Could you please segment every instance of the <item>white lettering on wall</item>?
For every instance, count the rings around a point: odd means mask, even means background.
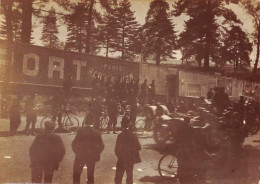
[[[39,56],[33,53],[28,53],[24,55],[23,60],[23,70],[22,68],[23,74],[30,76],[37,76],[39,71]],[[28,67],[29,59],[33,59],[34,63],[34,67],[33,69],[29,69]]]
[[[64,59],[59,57],[51,56],[49,58],[48,76],[48,78],[53,78],[53,72],[55,71],[59,72],[59,78],[62,79],[64,78]]]
[[[77,60],[73,60],[73,64],[76,65],[77,68],[76,73],[76,80],[80,80],[81,71],[81,67],[82,67],[86,66],[86,62]]]

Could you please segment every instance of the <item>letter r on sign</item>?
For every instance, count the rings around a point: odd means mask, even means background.
[[[62,79],[64,78],[64,59],[59,57],[51,56],[49,58],[48,78],[53,78],[53,72],[55,71],[59,72],[59,78]],[[59,63],[59,65],[54,64],[56,63]]]

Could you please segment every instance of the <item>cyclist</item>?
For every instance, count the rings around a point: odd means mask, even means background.
[[[144,106],[145,122],[145,127],[144,125],[145,130],[150,130],[152,127],[152,122],[156,117],[156,106],[152,106],[147,104],[147,105]]]

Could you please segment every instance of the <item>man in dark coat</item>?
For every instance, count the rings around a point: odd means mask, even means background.
[[[115,129],[117,122],[117,104],[115,100],[116,99],[110,99],[108,103],[108,110],[109,120],[107,128],[107,133],[109,133],[111,126],[112,124],[113,128],[113,133],[116,134]]]
[[[225,109],[230,106],[230,101],[228,96],[225,92],[225,88],[223,87],[217,87],[219,88],[214,88],[215,93],[214,94],[212,98],[212,104],[214,108],[215,106],[216,110],[216,111],[218,115],[222,114]]]
[[[31,96],[27,101],[25,105],[26,119],[26,126],[25,130],[24,130],[27,135],[29,133],[29,129],[30,125],[32,125],[31,134],[34,135],[35,131],[35,125],[37,121],[37,107],[35,102],[36,94],[35,94]]]
[[[92,125],[90,125],[79,129],[79,130],[73,142],[72,143],[72,148],[74,152],[76,155],[74,162],[73,173],[73,184],[79,184],[80,182],[80,178],[84,165],[86,165],[87,166],[88,184],[94,184],[94,177],[95,163],[100,160],[100,155],[104,148],[104,145],[102,139],[101,134],[94,129]]]
[[[45,131],[43,134],[37,135],[33,143],[30,148],[31,171],[32,183],[41,183],[42,177],[44,174],[44,183],[52,183],[52,181],[54,170],[58,170],[59,166],[59,164],[62,160],[64,156],[65,152],[65,148],[62,139],[57,135],[53,133],[53,131],[55,127],[55,123],[51,121],[46,121],[45,124]]]
[[[125,170],[126,172],[127,177],[126,182],[126,184],[133,184],[133,168],[135,163],[137,163],[141,162],[140,156],[139,154],[139,150],[141,150],[141,146],[136,135],[129,129],[129,125],[128,121],[122,121],[122,125],[123,131],[118,136],[116,142],[115,153],[118,159],[116,167],[115,184],[122,184],[122,181]]]
[[[152,83],[149,85],[148,90],[148,103],[151,104],[152,104],[152,103],[155,99],[155,80],[152,80]]]
[[[15,134],[18,128],[21,123],[21,107],[20,102],[21,98],[19,96],[18,98],[14,100],[10,108],[9,114],[10,122],[10,135],[11,135]]]

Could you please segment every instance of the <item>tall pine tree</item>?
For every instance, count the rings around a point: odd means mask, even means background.
[[[67,29],[68,31],[66,45],[65,47],[67,51],[68,50],[80,52],[85,52],[86,32],[86,22],[87,18],[85,13],[86,9],[85,5],[82,3],[78,3],[72,7],[72,13],[65,17],[65,21],[67,22]]]
[[[252,50],[252,45],[249,40],[246,33],[242,30],[240,26],[234,25],[229,28],[224,28],[225,33],[223,33],[223,45],[220,49],[220,56],[219,60],[221,61],[220,65],[232,65],[234,70],[243,70],[249,67],[250,65],[250,54]]]
[[[94,54],[95,53],[100,49],[99,47],[100,41],[98,37],[99,31],[97,24],[101,21],[101,16],[99,12],[98,12],[94,9],[92,13],[91,30],[93,31],[90,42],[90,46],[87,50],[87,46],[88,32],[87,34],[88,26],[88,22],[89,16],[88,11],[89,5],[84,2],[80,2],[71,6],[71,14],[70,14],[64,18],[67,23],[67,29],[68,31],[66,45],[66,49],[69,50],[81,52],[86,53],[90,53]]]
[[[253,20],[254,26],[255,29],[253,33],[254,41],[254,42],[256,46],[256,56],[253,69],[253,72],[256,73],[257,71],[258,66],[260,57],[260,1],[254,0],[244,0],[242,3],[244,8],[246,9],[247,13],[251,16]]]
[[[185,28],[184,32],[180,36],[180,45],[186,55],[184,57],[189,58],[187,57],[193,56],[197,59],[199,63],[204,62],[204,68],[208,70],[210,61],[215,61],[218,55],[217,56],[216,50],[221,44],[219,41],[221,35],[221,31],[219,29],[222,25],[219,24],[217,20],[221,17],[224,18],[224,22],[231,22],[239,23],[238,19],[234,12],[226,7],[229,3],[237,3],[239,0],[178,0],[175,5],[175,15],[179,15],[184,13],[191,18],[185,23]]]
[[[144,27],[143,25],[144,31],[144,35],[145,33],[144,40],[145,49],[144,52],[145,58],[148,56],[154,56],[155,58],[156,64],[159,65],[161,61],[161,60],[165,60],[167,58],[173,58],[176,38],[173,24],[169,16],[169,4],[164,0],[155,0],[153,1],[152,1],[146,17]]]
[[[21,14],[21,8],[19,3],[15,2],[13,3],[12,14],[12,19],[11,23],[13,32],[13,41],[20,42],[21,40],[21,29],[22,25]],[[1,38],[6,39],[7,35],[7,23],[5,19],[1,22],[1,26],[0,33]]]
[[[44,46],[46,47],[53,48],[57,48],[59,47],[59,43],[58,34],[59,33],[57,25],[57,19],[55,9],[52,7],[49,12],[47,16],[43,18],[43,25],[41,41],[42,41]]]
[[[112,10],[108,12],[104,14],[104,16],[100,26],[99,27],[99,32],[98,37],[101,42],[101,43],[106,50],[106,57],[108,57],[108,54],[111,52],[115,51],[116,47],[116,41],[118,37],[118,25],[116,20],[115,11],[116,10]]]
[[[135,42],[135,38],[139,25],[136,20],[134,16],[134,12],[130,9],[131,7],[131,3],[127,0],[121,0],[119,3],[118,7],[116,9],[116,14],[118,30],[117,50],[121,52],[121,58],[123,59],[127,58],[132,59],[134,54],[133,50],[133,46]]]

